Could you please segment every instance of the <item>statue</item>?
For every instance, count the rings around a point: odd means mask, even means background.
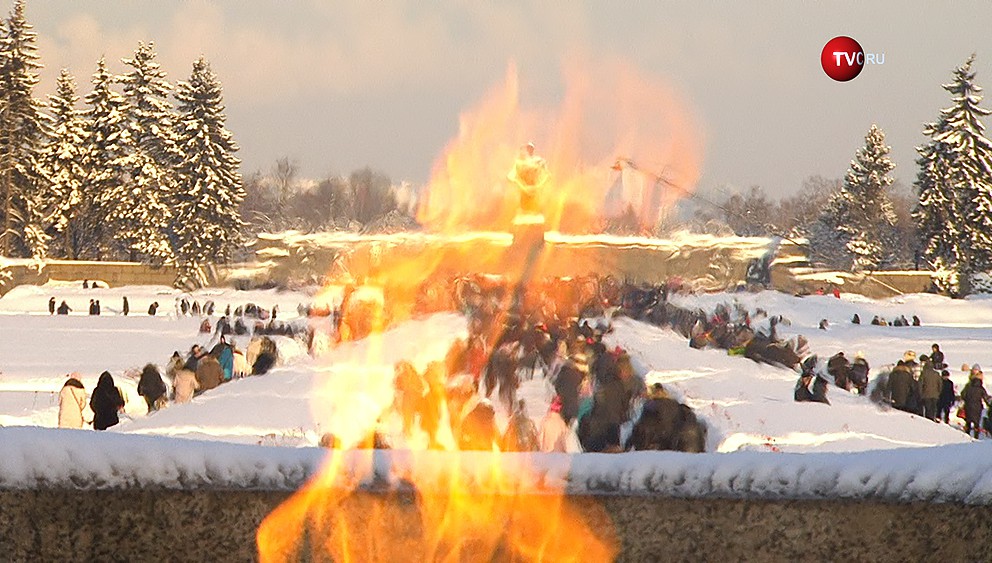
[[[535,154],[535,147],[532,142],[523,146],[514,164],[513,168],[508,175],[508,179],[517,186],[520,196],[520,208],[517,219],[529,216],[539,219],[543,222],[543,216],[540,205],[540,190],[550,177],[545,160]]]

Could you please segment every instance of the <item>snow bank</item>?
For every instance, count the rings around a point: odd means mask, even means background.
[[[524,492],[538,493],[564,489],[572,494],[654,494],[688,498],[830,499],[873,499],[903,502],[921,501],[992,504],[992,446],[978,445],[837,454],[685,454],[673,452],[644,452],[625,454],[510,454],[417,452],[416,465],[422,469],[427,487],[439,486],[453,470],[483,486],[494,463]],[[109,433],[31,428],[0,428],[0,488],[11,489],[52,487],[103,489],[163,487],[168,489],[235,488],[286,490],[299,487],[315,474],[328,455],[343,455],[347,482],[401,487],[415,461],[410,451],[352,452],[331,453],[317,448],[286,448],[253,446]],[[533,472],[519,469],[531,465]]]

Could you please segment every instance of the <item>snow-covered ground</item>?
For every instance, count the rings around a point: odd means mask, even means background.
[[[397,325],[378,339],[344,344],[314,359],[285,341],[280,346],[286,360],[267,375],[230,382],[183,405],[174,405],[149,416],[124,371],[152,362],[163,366],[173,350],[186,351],[193,342],[206,343],[210,337],[197,334],[198,319],[175,318],[173,303],[178,293],[166,288],[83,289],[74,286],[21,287],[0,299],[0,426],[55,426],[58,393],[67,373],[78,372],[89,391],[101,371],[109,369],[128,397],[127,417],[102,438],[86,431],[0,430],[0,447],[25,463],[40,463],[39,453],[11,450],[41,437],[62,449],[88,447],[114,452],[114,434],[141,434],[126,443],[128,451],[148,444],[156,453],[171,447],[193,449],[209,459],[212,450],[196,441],[173,442],[169,437],[272,446],[314,446],[325,431],[341,436],[353,430],[350,422],[391,404],[392,363],[405,358],[419,367],[442,358],[451,341],[465,333],[465,320],[457,315],[436,315]],[[831,405],[792,402],[795,372],[729,356],[720,350],[693,350],[673,332],[634,321],[618,318],[609,342],[628,348],[649,383],[661,382],[677,397],[693,407],[709,428],[708,453],[697,460],[677,454],[635,454],[621,462],[597,455],[564,463],[608,480],[608,468],[615,466],[639,486],[663,490],[691,486],[693,470],[712,475],[712,487],[732,493],[736,480],[717,476],[741,470],[751,486],[805,492],[791,477],[776,481],[779,462],[811,473],[813,466],[827,468],[826,487],[896,496],[895,487],[910,477],[888,473],[879,481],[870,476],[902,456],[932,473],[941,462],[952,468],[967,457],[992,466],[992,448],[988,441],[975,442],[956,428],[878,406],[861,397],[831,387]],[[977,363],[992,366],[992,299],[951,300],[929,294],[875,302],[856,296],[799,298],[773,292],[756,293],[678,296],[679,303],[706,308],[735,300],[790,318],[791,325],[781,327],[782,333],[807,335],[812,351],[826,357],[841,349],[850,355],[862,350],[874,368],[896,361],[906,349],[927,352],[931,343],[940,342],[950,364]],[[252,302],[268,308],[278,303],[285,319],[296,315],[296,305],[311,299],[307,293],[264,291],[207,290],[192,296],[201,302],[212,298],[219,308]],[[539,421],[551,399],[547,383],[539,379],[525,382],[521,391],[531,417]],[[90,298],[101,298],[104,316],[48,316],[47,300],[52,295],[83,311]],[[851,326],[849,320],[857,312],[866,323],[873,316],[920,315],[924,327]],[[312,453],[290,454],[272,449],[275,463],[299,478],[313,469]],[[988,495],[990,477],[968,473],[961,486]],[[225,447],[236,459],[266,457],[254,450]],[[126,319],[113,311],[126,293],[133,313]],[[235,471],[225,462],[191,461],[220,472]],[[871,455],[832,457],[840,452],[863,452],[893,449],[892,455]],[[53,458],[97,463],[87,454],[69,452]],[[153,299],[163,304],[159,317],[142,314]],[[864,478],[837,473],[848,462],[864,474]],[[395,432],[396,417],[378,421],[387,434]],[[832,323],[828,331],[815,328],[823,317]],[[181,469],[162,469],[181,482]],[[654,468],[646,474],[635,469],[641,466]],[[960,386],[964,375],[953,370]]]

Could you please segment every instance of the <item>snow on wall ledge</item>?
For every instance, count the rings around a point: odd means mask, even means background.
[[[868,499],[899,502],[926,501],[992,505],[992,447],[984,443],[852,453],[781,454],[745,452],[725,454],[685,454],[673,452],[641,452],[625,454],[452,454],[440,452],[417,453],[418,464],[441,483],[450,467],[459,467],[467,478],[482,484],[488,467],[494,462],[517,477],[520,492],[539,493],[564,487],[571,494],[645,494],[689,498],[809,499]],[[316,448],[279,448],[108,433],[23,427],[0,429],[0,489],[57,488],[100,489],[142,488],[291,490],[299,487],[318,470],[327,452]],[[375,452],[373,472],[367,470],[368,455],[346,452],[349,482],[366,485],[401,487],[411,463],[411,453],[397,450]],[[513,471],[525,463],[536,468],[533,472]],[[460,463],[452,464],[452,455],[460,455]]]

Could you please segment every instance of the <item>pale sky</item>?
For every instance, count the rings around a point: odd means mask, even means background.
[[[510,59],[516,61],[521,81],[521,104],[549,104],[562,94],[561,65],[585,55],[618,59],[674,89],[684,101],[703,140],[701,188],[762,186],[774,196],[795,192],[807,175],[842,176],[873,121],[886,132],[896,166],[894,176],[907,186],[915,179],[914,147],[922,142],[922,123],[933,120],[950,99],[940,87],[971,52],[977,52],[977,81],[992,94],[992,2],[875,2],[504,2],[422,1],[344,2],[291,0],[213,2],[148,0],[27,0],[27,17],[37,31],[44,70],[39,95],[51,92],[59,67],[69,67],[85,95],[98,56],[105,54],[113,72],[124,71],[120,59],[131,55],[139,41],[153,41],[171,82],[187,78],[194,58],[205,54],[224,85],[229,125],[242,149],[243,171],[268,170],[278,157],[288,156],[298,162],[304,176],[323,177],[370,165],[397,180],[426,183],[435,160],[458,129],[458,116],[501,82]],[[825,42],[836,35],[852,35],[868,53],[885,53],[885,65],[868,66],[853,82],[835,83],[822,72],[818,58]]]

